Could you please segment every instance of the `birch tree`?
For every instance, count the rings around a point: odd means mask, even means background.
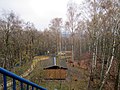
[[[69,4],[68,2],[67,15],[67,19],[66,23],[67,31],[68,29],[71,34],[71,43],[72,57],[72,61],[74,61],[74,35],[77,28],[78,23],[80,15],[79,11],[78,13],[78,8],[76,3],[72,2],[70,2]]]

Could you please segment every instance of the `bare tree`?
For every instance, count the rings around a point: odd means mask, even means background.
[[[69,30],[69,31],[71,34],[71,43],[72,45],[71,44],[72,54],[72,61],[74,61],[74,35],[76,30],[78,26],[77,27],[78,23],[80,14],[78,11],[78,8],[76,3],[72,2],[69,2],[68,4],[67,13],[67,17],[68,21],[66,22],[66,26],[67,28],[65,29]]]

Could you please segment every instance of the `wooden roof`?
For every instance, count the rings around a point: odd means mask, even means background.
[[[67,68],[65,67],[54,65],[52,66],[50,66],[43,69],[63,69],[67,70]]]

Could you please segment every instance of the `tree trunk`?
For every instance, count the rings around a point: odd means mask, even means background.
[[[117,90],[119,90],[119,84],[120,76],[119,78],[120,74],[120,62],[119,62],[117,74],[115,85],[114,89]]]
[[[116,45],[115,40],[114,40],[112,52],[112,54],[109,66],[104,76],[102,83],[100,87],[100,90],[102,90],[105,83],[107,79],[108,74],[111,68],[112,64],[114,58],[115,46]]]

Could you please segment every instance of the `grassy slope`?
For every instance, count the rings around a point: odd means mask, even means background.
[[[30,70],[31,66],[35,66],[37,63],[38,62],[41,60],[47,59],[49,57],[47,56],[38,56],[34,57],[33,61],[28,62],[21,66],[16,67],[10,71],[20,76],[21,75],[22,75],[27,71],[28,71],[29,68]],[[2,74],[0,74],[0,85],[1,85],[3,81]],[[12,81],[12,78],[8,77],[7,78],[8,81]]]
[[[87,84],[87,75],[86,77],[87,72],[84,70],[77,67],[73,67],[69,64],[67,64],[68,68],[68,76],[66,80],[62,81],[56,81],[58,80],[54,81],[46,81],[42,78],[44,77],[43,67],[40,66],[42,66],[41,63],[42,61],[40,60],[47,57],[41,56],[43,57],[35,57],[33,61],[35,64],[36,62],[36,66],[32,72],[33,73],[28,74],[30,75],[25,78],[28,79],[33,82],[41,86],[45,87],[49,90],[54,90],[56,88],[58,90],[86,90]],[[28,63],[25,65],[21,67],[16,68],[16,73],[20,73],[19,74],[28,69],[29,66],[30,68],[30,63],[32,62]],[[37,62],[38,61],[40,62]],[[78,80],[75,80],[76,79]]]
[[[67,64],[68,68],[68,75],[67,79],[63,81],[59,81],[55,80],[47,81],[43,79],[44,77],[44,72],[42,67],[41,62],[38,62],[36,67],[33,71],[27,78],[28,79],[34,82],[34,83],[38,83],[37,84],[47,88],[49,90],[55,90],[53,89],[57,88],[57,90],[70,90],[71,87],[71,90],[86,90],[87,84],[87,75],[86,77],[87,72],[84,70],[77,67],[73,67],[69,64]],[[74,79],[78,78],[77,79],[77,80]]]
[[[18,75],[20,75],[24,73],[25,71],[29,69],[31,64],[32,64],[32,61],[28,62],[21,66],[13,68],[11,71],[12,72]],[[0,78],[0,85],[3,81],[1,76],[3,75],[1,73]],[[7,78],[8,81],[12,79],[8,77]]]

